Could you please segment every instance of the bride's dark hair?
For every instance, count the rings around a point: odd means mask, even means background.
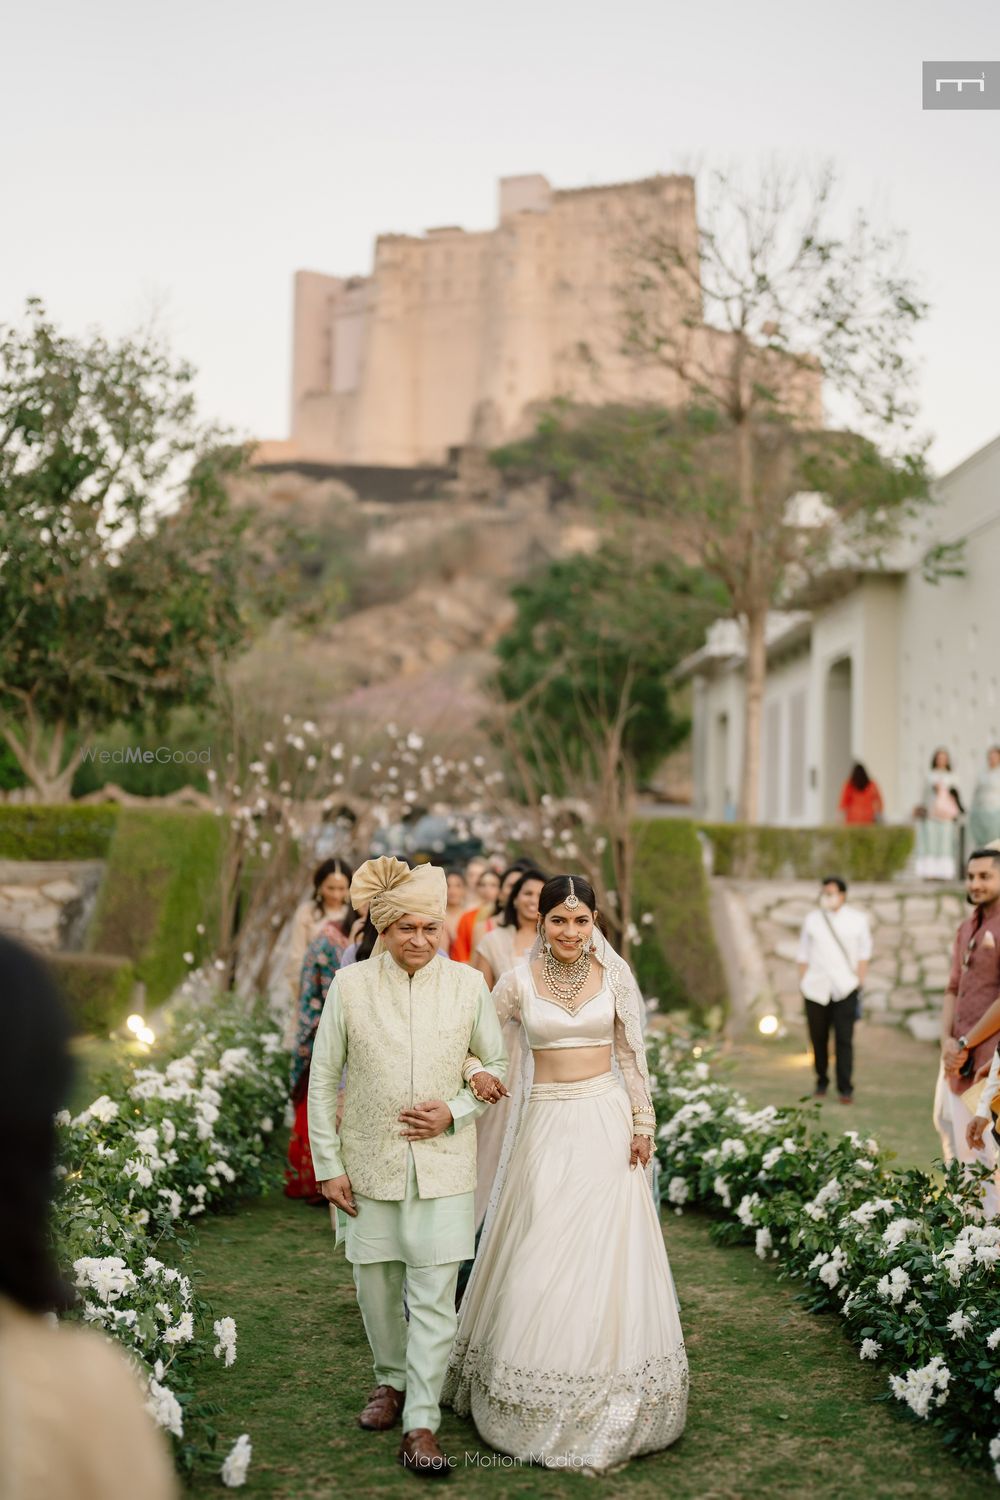
[[[572,881],[573,892],[588,909],[598,922],[599,918],[595,893],[592,886],[584,877],[576,875],[556,875],[547,880],[539,896],[539,917],[542,921],[554,908],[562,904],[570,894]]]

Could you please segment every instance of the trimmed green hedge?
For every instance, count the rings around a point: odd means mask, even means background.
[[[63,953],[48,955],[48,960],[78,1032],[106,1034],[120,1024],[129,1012],[136,980],[135,968],[129,959],[119,955]]]
[[[632,960],[644,995],[657,998],[661,1010],[684,1008],[703,1014],[727,1003],[726,985],[711,918],[708,885],[703,866],[701,847],[694,824],[690,820],[663,818],[644,820],[635,825],[635,863],[633,875],[633,905],[643,942],[632,950]],[[644,926],[640,920],[644,913],[652,914],[653,922]]]
[[[65,860],[106,858],[120,812],[118,805],[86,806],[81,807],[68,803],[55,805],[33,804],[0,806],[0,858],[23,860]]]
[[[182,955],[188,948],[201,957],[206,946],[195,930],[201,922],[212,935],[218,920],[219,873],[223,842],[221,820],[212,815],[189,810],[122,808],[108,854],[108,863],[87,945],[91,951],[122,954],[133,960],[136,976],[145,983],[149,1007],[162,1002],[183,979],[188,969]]]
[[[793,828],[728,824],[699,825],[712,844],[714,874],[749,879],[773,878],[818,880],[831,873],[852,881],[886,882],[905,867],[912,851],[914,836],[911,826],[876,825]]]

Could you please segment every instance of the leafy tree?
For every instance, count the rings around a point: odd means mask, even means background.
[[[23,328],[0,328],[0,723],[5,741],[38,794],[49,801],[65,799],[89,734],[115,722],[162,721],[171,707],[204,703],[213,689],[215,657],[239,646],[248,632],[238,601],[243,521],[230,511],[223,479],[242,465],[244,455],[196,423],[191,367],[173,362],[154,337],[140,336],[113,344],[98,334],[76,340],[55,330],[38,301],[31,301]]]
[[[528,757],[560,792],[565,775],[589,772],[592,741],[583,728],[610,725],[623,713],[622,748],[642,780],[687,733],[689,724],[671,708],[666,674],[700,641],[707,624],[725,608],[725,596],[704,574],[668,559],[647,566],[620,548],[593,556],[579,555],[557,561],[512,591],[517,608],[516,622],[497,644],[499,690],[515,711],[508,722]]]
[[[768,614],[812,576],[877,555],[928,497],[923,444],[914,437],[912,334],[927,310],[902,264],[900,237],[875,234],[862,214],[840,232],[829,167],[812,179],[774,167],[748,188],[730,173],[712,173],[700,206],[698,242],[689,248],[640,218],[632,226],[622,288],[624,343],[638,364],[657,370],[679,395],[673,405],[553,410],[533,438],[498,453],[500,467],[551,476],[559,493],[569,491],[633,520],[649,556],[672,554],[701,567],[722,586],[744,630],[747,658],[741,816],[756,822]],[[823,386],[838,405],[836,426],[822,411]]]

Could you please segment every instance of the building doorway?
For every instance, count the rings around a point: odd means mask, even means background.
[[[851,657],[847,656],[833,663],[829,669],[826,682],[824,710],[824,752],[822,768],[823,788],[822,808],[824,823],[831,824],[837,823],[840,794],[844,782],[851,770],[853,747],[853,673]]]

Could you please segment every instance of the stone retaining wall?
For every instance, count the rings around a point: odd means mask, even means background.
[[[0,930],[44,950],[73,951],[82,947],[105,867],[103,860],[67,861],[40,861],[0,860]]]
[[[938,1016],[948,979],[954,934],[967,909],[963,896],[952,888],[892,883],[851,886],[848,899],[868,914],[872,926],[874,953],[864,988],[866,1018],[876,1023],[906,1024],[915,1036],[932,1040],[938,1036]],[[816,906],[816,882],[726,880],[714,882],[723,888],[729,946],[734,946],[744,994],[734,998],[734,1009],[759,1010],[762,1004],[777,1004],[786,1020],[803,1020],[796,962],[799,933],[805,916]]]

